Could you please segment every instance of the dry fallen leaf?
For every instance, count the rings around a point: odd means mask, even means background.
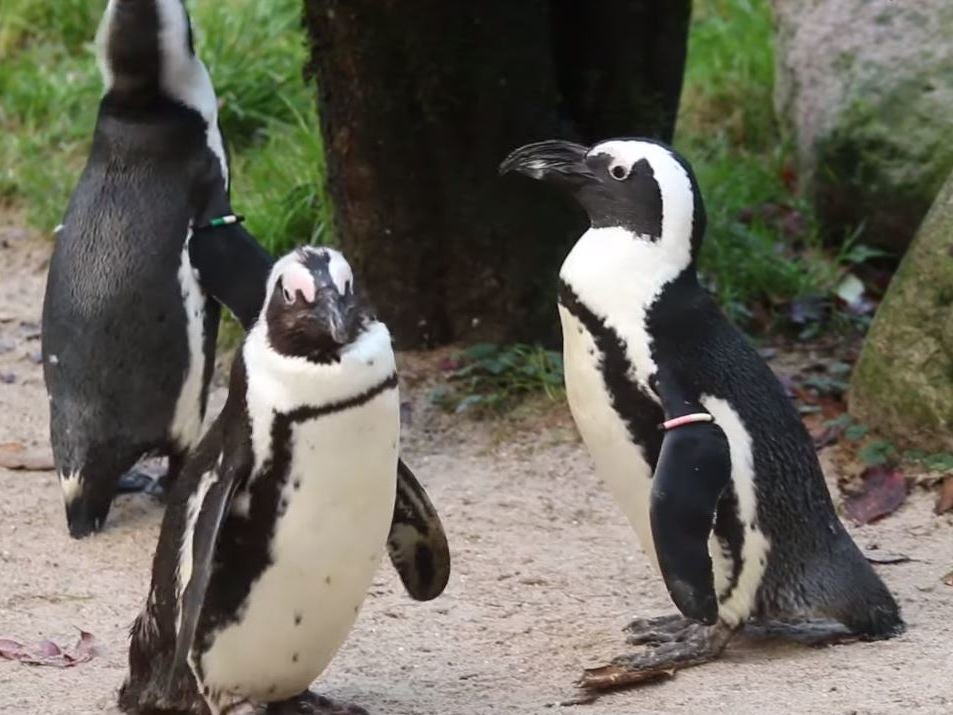
[[[15,470],[38,471],[49,471],[55,469],[52,455],[48,450],[29,449],[22,444],[17,442],[0,443],[0,468]]]
[[[882,465],[867,468],[861,475],[862,485],[859,492],[847,498],[845,502],[845,514],[858,524],[867,524],[894,512],[906,499],[907,491],[906,478],[901,470]]]
[[[953,509],[953,474],[946,477],[940,490],[935,507],[935,512],[937,516]]]
[[[0,658],[17,661],[24,664],[65,668],[89,661],[96,655],[95,639],[93,635],[80,629],[80,638],[71,650],[62,648],[51,640],[45,639],[33,644],[24,644],[11,639],[0,639]]]
[[[864,555],[868,562],[883,565],[891,565],[905,563],[915,560],[904,554],[876,551],[878,552],[865,552]]]

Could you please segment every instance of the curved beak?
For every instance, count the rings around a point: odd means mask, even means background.
[[[571,142],[560,140],[547,140],[526,145],[515,150],[500,164],[499,171],[501,175],[513,172],[519,173],[534,179],[564,184],[594,179],[596,177],[586,164],[587,147]]]
[[[345,315],[346,311],[344,300],[337,296],[325,295],[315,307],[315,312],[322,320],[326,321],[328,332],[335,343],[343,346],[350,342],[351,338]]]

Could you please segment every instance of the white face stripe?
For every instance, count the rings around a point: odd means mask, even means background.
[[[181,0],[155,0],[160,22],[161,81],[164,90],[187,106],[199,112],[206,121],[207,145],[219,160],[226,188],[230,181],[227,159],[224,148],[224,143],[218,126],[217,99],[208,71],[200,59],[189,51],[188,43],[189,21],[186,9]]]
[[[316,290],[313,277],[308,269],[298,261],[291,261],[284,269],[281,276],[283,290],[292,297],[291,303],[299,291],[308,303],[313,303]]]
[[[114,82],[114,78],[108,62],[108,45],[109,31],[112,24],[112,20],[115,12],[116,0],[110,0],[105,10],[96,32],[95,40],[97,64],[101,75],[105,90],[108,92]]]
[[[588,156],[605,155],[611,157],[610,168],[622,165],[628,175],[635,163],[645,158],[651,167],[662,196],[662,240],[680,244],[684,243],[689,254],[695,207],[695,200],[690,177],[682,165],[666,147],[654,143],[636,140],[610,140],[596,145],[589,151]]]
[[[329,272],[338,292],[344,295],[349,288],[353,288],[353,274],[349,264],[342,253],[334,249],[324,247],[304,246],[284,256],[274,264],[268,282],[267,291],[260,318],[263,322],[267,307],[270,302],[279,278],[287,274],[294,276],[293,280],[297,280],[297,266],[303,268],[303,261],[307,254],[327,255],[329,259]],[[305,270],[309,279],[313,282],[309,271]]]
[[[343,295],[347,293],[349,288],[353,286],[353,274],[350,266],[342,254],[334,249],[324,249],[329,256],[329,273],[339,293]]]

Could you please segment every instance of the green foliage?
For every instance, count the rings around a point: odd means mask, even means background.
[[[892,443],[882,440],[877,440],[866,443],[858,452],[858,458],[868,466],[879,466],[896,461],[897,455],[896,449]]]
[[[543,392],[552,400],[561,399],[563,392],[563,364],[561,354],[541,347],[522,344],[502,345],[481,342],[454,355],[448,367],[448,383],[438,386],[430,395],[432,401],[450,411],[461,412],[472,410],[480,414],[499,412],[513,406],[516,401],[530,394]]]
[[[317,124],[313,86],[304,81],[302,70],[307,53],[300,17],[301,0],[222,0],[218,2],[190,3],[198,53],[209,68],[221,104],[220,123],[231,150],[234,177],[233,202],[236,210],[248,216],[248,225],[269,251],[280,254],[301,243],[332,240],[329,203],[324,199],[324,159]],[[0,201],[26,206],[29,223],[48,232],[59,222],[87,154],[102,88],[94,58],[93,40],[103,5],[89,0],[59,0],[52,4],[25,0],[6,0],[0,24],[0,97]]]
[[[75,52],[91,39],[88,28],[94,28],[104,4],[85,0],[57,0],[53,2],[38,2],[34,0],[4,0],[3,12],[0,16],[0,61],[5,60],[25,44],[39,40],[63,48],[69,52]]]
[[[772,19],[768,0],[700,0],[695,3],[681,110],[675,144],[692,162],[705,199],[708,216],[708,236],[701,257],[701,270],[721,305],[735,321],[754,333],[785,321],[790,302],[809,296],[830,297],[842,276],[845,257],[825,254],[819,242],[817,227],[807,202],[796,194],[791,147],[783,139],[773,109],[774,56]]]
[[[901,464],[922,469],[929,472],[953,472],[953,454],[945,452],[934,453],[918,448],[905,450],[901,453],[892,442],[872,435],[868,426],[855,421],[847,412],[825,423],[825,428],[833,428],[842,430],[843,437],[849,441],[859,443],[855,446],[857,458],[867,466],[896,465]]]

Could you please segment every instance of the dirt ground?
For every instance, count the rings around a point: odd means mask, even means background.
[[[329,695],[362,704],[376,715],[466,715],[504,713],[605,715],[625,713],[953,713],[953,589],[940,581],[953,566],[953,518],[932,516],[932,495],[917,491],[897,513],[874,525],[851,530],[861,546],[910,556],[910,562],[877,567],[902,604],[909,632],[894,641],[814,649],[792,644],[735,639],[719,662],[681,672],[673,679],[637,690],[611,694],[589,705],[559,706],[576,693],[572,683],[581,670],[626,651],[620,628],[632,617],[672,613],[673,606],[623,518],[600,484],[561,406],[500,423],[452,419],[428,406],[422,381],[432,360],[418,356],[406,359],[403,377],[410,419],[405,431],[404,455],[426,485],[443,516],[454,556],[453,577],[443,597],[423,605],[409,600],[389,564],[383,565],[351,637],[315,688]],[[119,499],[103,534],[78,543],[67,536],[59,489],[53,472],[0,471],[0,637],[33,640],[48,637],[72,643],[78,627],[94,633],[101,648],[96,659],[66,670],[0,661],[0,713],[67,715],[109,712],[123,676],[127,630],[145,597],[161,513],[159,505],[145,495]],[[38,329],[49,244],[26,238],[22,231],[0,228],[0,441],[47,448],[47,403],[37,358],[40,347]],[[221,404],[223,389],[218,388],[214,404]]]

